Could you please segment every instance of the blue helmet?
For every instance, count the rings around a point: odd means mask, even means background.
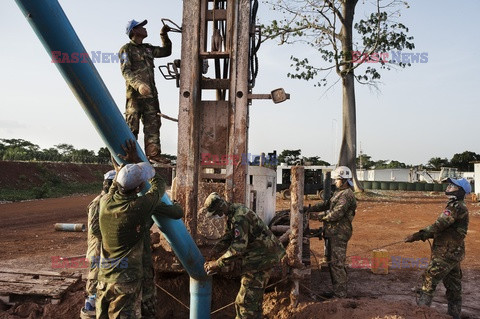
[[[459,187],[461,187],[465,192],[465,194],[467,194],[471,193],[471,186],[469,182],[464,178],[458,179],[448,178],[444,181],[457,185]]]
[[[137,27],[138,26],[143,26],[147,24],[147,20],[145,20],[141,22],[135,21],[137,20],[131,19],[133,20],[128,21],[126,27],[126,34],[129,35],[133,28]]]

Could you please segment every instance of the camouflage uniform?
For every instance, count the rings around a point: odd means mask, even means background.
[[[319,203],[311,208],[309,211],[314,212],[324,211],[328,209],[328,213],[320,220],[323,221],[324,237],[326,245],[326,255],[333,287],[333,292],[336,297],[345,298],[347,294],[346,252],[348,242],[352,235],[353,230],[352,226],[352,222],[354,218],[357,205],[353,191],[349,187],[344,189],[337,189],[329,201]]]
[[[224,235],[214,249],[220,251],[227,248],[227,250],[217,261],[219,267],[225,269],[240,268],[241,278],[241,286],[235,301],[236,314],[236,318],[262,318],[262,312],[263,294],[273,266],[280,261],[285,254],[285,250],[281,244],[255,212],[240,204],[231,204],[228,210],[226,230]]]
[[[142,287],[142,281],[144,277],[144,242],[147,222],[153,213],[177,219],[183,217],[183,211],[178,205],[168,206],[160,201],[165,189],[165,182],[156,174],[150,181],[151,187],[145,195],[140,197],[136,194],[124,195],[118,192],[118,186],[115,181],[107,194],[100,199],[100,227],[102,238],[101,258],[98,277],[97,296],[96,302],[97,318],[137,318],[140,310],[139,297]]]
[[[459,263],[464,259],[465,253],[465,244],[464,240],[468,230],[469,216],[467,208],[463,200],[452,199],[447,204],[445,209],[433,224],[423,229],[419,232],[421,239],[425,241],[429,238],[434,238],[432,248],[431,260],[423,276],[423,281],[419,303],[430,306],[436,287],[441,280],[446,288],[446,295],[448,302],[448,308],[449,314],[459,316],[462,302],[462,283],[461,285],[462,273]]]
[[[152,256],[151,243],[150,230],[153,225],[153,221],[150,217],[146,224],[146,230],[144,234],[144,243],[143,266],[144,275],[142,289],[141,308],[141,312],[142,318],[156,318],[156,311],[155,307],[156,303],[156,290],[154,276],[154,269]]]
[[[87,249],[86,258],[91,262],[89,271],[87,276],[86,289],[88,295],[92,295],[96,294],[97,279],[98,273],[98,268],[96,265],[95,260],[100,256],[101,240],[101,236],[99,222],[99,204],[100,200],[103,194],[96,197],[88,206],[88,219],[87,226],[88,230],[87,235]]]
[[[138,138],[140,118],[144,126],[144,136],[145,152],[148,157],[154,157],[161,154],[160,139],[160,132],[161,120],[158,114],[160,111],[157,91],[154,78],[154,58],[165,57],[170,56],[172,51],[172,44],[167,34],[161,36],[163,47],[153,46],[150,44],[136,44],[133,40],[126,44],[120,49],[119,54],[121,62],[121,70],[126,82],[126,121],[136,139]],[[140,84],[145,84],[150,88],[151,94],[143,96],[138,91]]]

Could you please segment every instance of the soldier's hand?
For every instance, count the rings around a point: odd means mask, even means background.
[[[129,163],[138,163],[142,161],[138,155],[136,148],[136,144],[134,140],[130,139],[131,140],[127,140],[125,145],[121,145],[126,154],[125,156],[120,154],[116,155],[119,157]]]
[[[138,90],[140,94],[145,96],[146,95],[152,94],[151,93],[151,91],[149,87],[145,84],[142,84],[140,85]]]
[[[216,260],[214,261],[210,261],[205,263],[204,265],[204,269],[207,274],[208,275],[216,273],[220,268]]]
[[[422,239],[421,232],[417,232],[409,236],[408,236],[403,240],[408,243],[409,242],[413,242],[418,241]]]
[[[166,35],[170,30],[171,32],[171,28],[168,25],[164,25],[161,30],[160,33],[160,35]]]

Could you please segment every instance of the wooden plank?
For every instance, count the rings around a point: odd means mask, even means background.
[[[5,303],[10,304],[17,301],[23,296],[50,298],[52,303],[58,303],[65,292],[73,285],[77,283],[82,279],[80,274],[63,275],[59,273],[47,271],[36,271],[16,269],[15,270],[2,268],[0,271],[0,299]]]
[[[201,88],[204,89],[229,89],[230,87],[230,80],[228,79],[202,79],[201,82]]]

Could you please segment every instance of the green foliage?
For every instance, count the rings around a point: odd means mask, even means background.
[[[333,69],[340,76],[350,73],[366,62],[368,63],[361,73],[355,76],[359,82],[374,84],[381,79],[380,69],[390,70],[393,66],[403,68],[411,65],[408,63],[376,58],[373,65],[371,57],[378,57],[393,50],[401,51],[414,49],[413,37],[408,35],[408,29],[405,25],[394,20],[403,5],[408,7],[404,1],[397,0],[379,1],[378,5],[370,6],[371,2],[362,2],[361,6],[354,0],[350,0],[334,2],[328,0],[318,1],[297,0],[299,1],[282,0],[270,1],[264,1],[271,6],[273,10],[280,11],[284,18],[272,21],[269,25],[262,25],[262,33],[265,41],[271,39],[278,39],[280,44],[288,44],[301,43],[317,51],[321,59],[310,59],[303,57],[291,56],[293,72],[288,73],[287,76],[294,79],[311,80],[320,77],[314,86],[325,86],[327,82],[327,77]],[[361,10],[367,14],[367,18],[354,22],[354,15],[344,16],[347,6],[355,11]],[[353,34],[349,36],[351,25]],[[358,59],[359,56],[367,58]]]
[[[440,170],[442,166],[443,167],[446,167],[450,165],[450,164],[447,158],[433,157],[435,158],[431,158],[426,165],[427,168],[433,170]]]
[[[288,165],[293,165],[297,163],[298,162],[300,158],[301,150],[299,149],[297,150],[283,150],[278,157],[278,162],[281,163],[285,163]]]
[[[450,161],[451,166],[457,168],[461,171],[473,171],[473,163],[469,163],[475,161],[480,161],[480,155],[470,151],[466,151],[462,153],[460,153],[454,154],[454,155]]]
[[[110,153],[107,148],[101,148],[96,156],[94,151],[83,149],[77,150],[72,145],[63,143],[56,145],[52,148],[41,150],[39,146],[28,141],[20,139],[0,139],[0,160],[40,161],[70,162],[83,163],[108,163],[110,159]],[[106,152],[109,154],[105,157]]]
[[[301,154],[301,150],[299,149],[297,150],[283,150],[278,157],[278,164],[282,163],[286,163],[288,165],[294,165],[298,164],[309,165],[322,165],[327,166],[331,165],[328,162],[321,160],[319,156],[307,157],[302,157]]]

